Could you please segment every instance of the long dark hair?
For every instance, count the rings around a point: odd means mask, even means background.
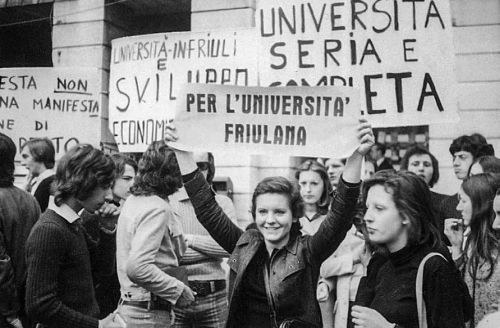
[[[323,191],[321,197],[317,203],[318,213],[323,215],[327,213],[331,200],[332,187],[331,186],[326,169],[323,165],[316,161],[312,160],[307,160],[299,166],[295,175],[295,179],[299,180],[301,173],[307,171],[313,171],[319,175],[323,183]]]
[[[177,162],[175,154],[163,141],[154,141],[144,153],[138,164],[138,171],[133,185],[131,188],[131,193],[136,196],[143,195],[145,196],[156,195],[162,198],[165,198],[177,191],[182,185],[182,177]]]
[[[298,219],[303,216],[303,204],[298,187],[294,183],[283,177],[278,176],[276,177],[269,177],[262,180],[255,188],[252,198],[251,214],[255,222],[256,212],[256,203],[257,197],[263,194],[278,194],[285,195],[288,199],[293,218],[296,219],[292,224],[290,232],[290,237],[294,237],[300,234],[301,226]]]
[[[362,191],[362,195],[363,203],[365,203],[369,189],[374,186],[379,185],[383,186],[385,190],[391,194],[396,207],[401,215],[409,220],[408,246],[419,245],[427,245],[433,248],[442,248],[442,243],[439,231],[436,224],[436,218],[431,205],[431,193],[426,183],[418,176],[411,172],[405,171],[395,172],[391,170],[384,170],[375,173],[373,177],[363,182]]]
[[[461,187],[465,194],[470,197],[472,205],[472,215],[470,223],[470,234],[466,243],[466,256],[468,257],[467,268],[472,277],[488,279],[492,276],[500,247],[500,242],[492,226],[494,218],[494,214],[492,205],[496,194],[496,190],[500,187],[500,179],[499,175],[488,173],[483,173],[466,178],[463,182]],[[489,263],[489,269],[486,277],[476,277],[477,267],[483,263]]]

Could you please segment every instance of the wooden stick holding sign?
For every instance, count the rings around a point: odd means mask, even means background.
[[[186,150],[206,150],[231,152],[235,154],[283,154],[287,156],[322,156],[343,157],[352,152],[357,142],[350,132],[357,124],[357,119],[360,115],[358,91],[352,88],[340,87],[315,87],[309,88],[297,87],[275,88],[188,84],[183,88],[182,97],[178,103],[175,121],[179,131],[179,141],[178,148]]]

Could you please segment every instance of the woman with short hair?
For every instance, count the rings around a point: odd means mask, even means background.
[[[316,288],[321,263],[339,246],[352,224],[352,219],[359,192],[360,175],[362,159],[373,143],[373,136],[370,125],[363,121],[358,127],[357,133],[360,144],[348,161],[329,212],[315,236],[303,236],[300,232],[300,224],[298,220],[302,215],[302,202],[298,188],[284,177],[272,177],[264,179],[257,185],[252,198],[252,213],[257,229],[241,230],[230,221],[217,204],[206,181],[196,168],[191,153],[176,151],[177,157],[181,171],[184,175],[185,187],[192,201],[198,219],[222,247],[231,255],[228,262],[230,268],[229,281],[229,314],[226,327],[278,327],[282,325],[289,327],[322,327],[321,314],[316,298]],[[175,131],[169,130],[166,137],[167,141],[177,141]]]

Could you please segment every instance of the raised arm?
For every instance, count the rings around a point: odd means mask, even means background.
[[[184,182],[184,185],[194,207],[197,218],[217,243],[228,253],[232,253],[237,241],[243,233],[227,216],[222,209],[217,203],[210,187],[203,176],[197,169],[192,153],[178,150],[175,150],[177,159]],[[174,130],[167,131],[166,136],[167,143],[177,139]]]
[[[374,138],[371,127],[365,120],[361,120],[356,132],[359,142],[359,146],[348,159],[334,199],[326,218],[321,225],[317,233],[309,239],[308,244],[311,255],[314,261],[319,264],[321,263],[336,250],[345,237],[346,233],[351,227],[360,188],[360,183],[361,169],[363,158],[374,143]]]

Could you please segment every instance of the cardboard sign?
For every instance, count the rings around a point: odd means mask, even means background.
[[[74,67],[75,68],[62,67],[58,68],[6,68],[0,69],[0,131],[13,139],[19,152],[22,145],[31,138],[38,138],[47,137],[52,140],[56,151],[56,158],[60,156],[77,143],[89,143],[98,147],[100,142],[102,105],[100,101],[101,93],[101,74],[98,69]]]
[[[392,1],[344,0],[320,0],[314,1],[292,0],[259,0],[256,11],[257,27],[260,36],[259,65],[260,86],[284,86],[288,85],[311,86],[355,86],[361,89],[361,111],[374,126],[399,126],[458,121],[454,67],[453,36],[449,0]]]
[[[121,152],[143,152],[152,141],[162,139],[166,123],[174,117],[175,108],[180,96],[179,88],[186,83],[202,83],[228,85],[257,85],[257,44],[254,30],[231,31],[161,33],[116,39],[112,41],[109,110],[109,127]]]
[[[238,87],[196,84],[198,85],[186,85],[184,96],[178,103],[175,123],[180,137],[176,147],[187,150],[230,152],[235,155],[240,154],[267,154],[288,156],[345,157],[353,151],[357,144],[355,129],[359,115],[359,96],[354,88],[340,87],[303,88],[297,87],[274,88],[252,87]]]

